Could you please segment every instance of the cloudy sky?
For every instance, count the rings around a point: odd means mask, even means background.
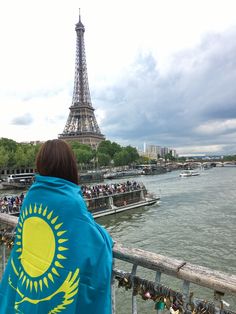
[[[74,72],[76,34],[74,29],[77,22],[80,8],[82,20],[85,27],[85,39],[88,74],[93,107],[101,130],[106,138],[124,145],[142,146],[146,143],[175,148],[179,154],[194,153],[217,154],[236,154],[236,0],[224,0],[75,0],[13,0],[0,2],[0,103],[1,107],[0,120],[0,137],[5,137],[20,141],[55,139],[64,129],[72,99]]]

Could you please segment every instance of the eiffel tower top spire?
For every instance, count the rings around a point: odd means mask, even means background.
[[[79,21],[76,25],[75,30],[77,34],[76,51],[76,57],[74,87],[73,97],[72,101],[72,105],[76,106],[77,105],[85,105],[92,106],[89,88],[86,60],[85,52],[84,35],[85,30],[84,26],[81,21],[80,10],[79,13]]]
[[[85,29],[84,26],[81,21],[81,17],[80,10],[79,8],[79,21],[76,25],[76,26],[75,30],[78,31],[76,30],[81,28],[83,31],[84,33]]]
[[[84,38],[85,28],[81,21],[81,16],[79,10],[79,21],[75,26],[75,30],[77,35],[76,42],[76,50],[75,71],[74,86],[72,99],[72,103],[66,125],[62,134],[58,137],[67,140],[77,140],[82,143],[90,145],[95,147],[106,138],[101,133],[94,114],[94,109],[92,106],[88,80],[86,60]]]

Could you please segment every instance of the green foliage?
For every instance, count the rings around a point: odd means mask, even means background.
[[[139,156],[139,158],[137,162],[139,164],[149,164],[150,162],[150,158],[145,156]]]
[[[0,146],[0,168],[5,167],[8,165],[9,157],[9,155],[5,148],[2,146]]]
[[[111,159],[110,155],[104,153],[98,152],[97,155],[97,161],[99,166],[109,166],[111,161]]]
[[[73,141],[69,142],[75,154],[77,162],[81,167],[86,166],[92,163],[101,166],[109,166],[113,160],[115,166],[129,165],[138,161],[140,158],[136,149],[130,146],[122,147],[117,143],[107,140],[101,142],[98,147],[97,150],[93,150],[89,145],[82,144],[77,141]],[[23,143],[18,143],[13,140],[5,138],[0,138],[0,168],[7,167],[17,168],[26,167],[35,167],[35,159],[41,145],[39,144],[35,145]]]
[[[139,159],[139,157],[138,153],[136,149],[130,146],[124,147],[122,147],[118,144],[117,143],[107,140],[101,142],[98,147],[97,152],[98,159],[100,159],[99,165],[108,165],[108,160],[110,164],[111,160],[113,160],[115,166],[119,166],[128,165],[133,163]],[[110,159],[109,161],[108,157],[109,155]]]
[[[17,148],[17,149],[14,155],[14,161],[15,161],[14,165],[17,167],[21,167],[26,166],[27,162],[26,155],[23,147],[19,145]]]
[[[0,147],[2,147],[8,152],[15,152],[17,148],[18,143],[11,139],[4,138],[0,138]]]
[[[164,157],[165,159],[166,160],[173,161],[177,159],[171,155],[173,154],[169,153],[167,155],[166,153]]]
[[[95,151],[88,145],[80,143],[77,141],[70,141],[69,144],[71,147],[76,157],[77,162],[80,166],[82,169],[84,165],[88,165],[91,162],[95,155]]]
[[[111,145],[111,154],[110,155],[112,159],[116,153],[121,151],[122,149],[122,147],[118,144],[114,142],[112,142]]]
[[[39,145],[37,146],[30,146],[26,148],[28,149],[25,149],[25,155],[26,161],[26,165],[30,167],[34,167],[35,165],[36,156],[40,146]]]
[[[122,151],[116,153],[113,160],[114,160],[114,165],[117,166],[121,166],[128,165],[129,159],[129,155],[127,151],[126,150],[122,150]]]
[[[15,168],[24,167],[34,167],[35,165],[35,161],[36,155],[39,149],[40,145],[35,145],[23,143],[18,143],[10,139],[2,138],[0,140],[0,166],[1,168],[6,167],[11,167]]]
[[[114,156],[114,165],[116,166],[120,166],[129,165],[138,161],[139,160],[139,156],[137,151],[136,148],[130,147],[132,146],[126,146],[128,147],[124,147],[121,151],[117,152]]]
[[[129,157],[128,158],[128,164],[130,164],[138,160],[139,159],[139,155],[136,148],[129,146],[126,147],[122,149],[126,152],[127,152]]]
[[[157,160],[155,159],[150,159],[150,164],[156,164],[157,162]]]
[[[223,157],[223,161],[236,161],[236,155],[228,155]]]
[[[69,142],[68,142],[72,149],[73,150],[79,149],[81,150],[92,151],[92,148],[88,145],[80,143],[77,141],[71,141]]]
[[[86,164],[90,163],[94,156],[93,152],[91,149],[90,151],[85,149],[78,148],[73,150],[75,154],[77,162],[79,163],[77,164]]]
[[[185,162],[186,161],[186,157],[178,157],[178,161],[181,162]]]
[[[97,149],[97,152],[100,153],[108,155],[113,159],[114,155],[118,152],[122,150],[121,146],[118,144],[114,142],[108,141],[110,140],[105,140],[100,143]]]

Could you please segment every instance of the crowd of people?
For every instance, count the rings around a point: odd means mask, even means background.
[[[81,189],[84,197],[87,198],[92,198],[97,197],[108,196],[114,194],[122,193],[136,190],[143,189],[144,185],[135,181],[128,181],[126,182],[119,183],[103,184],[99,184],[91,186],[83,185],[81,185]]]
[[[143,183],[141,183],[134,181],[129,181],[120,183],[102,184],[98,184],[90,186],[86,185],[81,185],[81,189],[82,193],[85,198],[93,198],[112,195],[115,194],[127,192],[136,190],[143,189],[144,187]],[[17,212],[19,211],[24,198],[24,193],[22,193],[18,196],[5,196],[0,198],[0,212],[5,213],[10,213]]]
[[[0,212],[3,213],[10,213],[17,212],[19,211],[24,198],[24,194],[23,192],[18,196],[11,196],[9,197],[5,196],[0,198]]]

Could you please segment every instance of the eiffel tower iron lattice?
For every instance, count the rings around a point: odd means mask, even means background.
[[[59,139],[70,140],[76,140],[81,143],[89,145],[93,147],[97,147],[99,143],[105,139],[104,135],[102,134],[100,130],[94,114],[94,109],[92,105],[89,88],[86,60],[84,39],[84,35],[85,29],[83,23],[82,25],[80,14],[79,15],[79,21],[76,25],[75,30],[77,35],[76,46],[75,76],[74,83],[74,89],[73,93],[72,104],[69,109],[70,111],[63,133],[59,135]]]

